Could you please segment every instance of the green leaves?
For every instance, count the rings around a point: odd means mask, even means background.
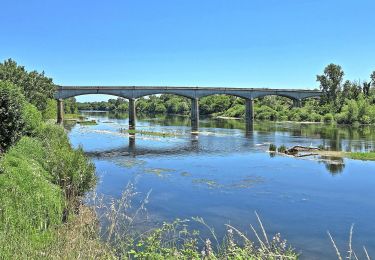
[[[0,153],[6,151],[7,149],[21,138],[25,124],[23,113],[23,109],[25,102],[25,100],[19,88],[9,82],[0,81]]]
[[[19,87],[26,98],[26,100],[37,107],[40,111],[46,109],[47,99],[52,98],[55,90],[55,86],[52,81],[52,79],[45,76],[44,72],[40,73],[36,71],[27,72],[23,66],[18,66],[16,62],[11,59],[9,59],[0,64],[0,80],[12,82],[15,85]]]
[[[324,95],[322,99],[323,103],[334,101],[336,100],[338,94],[341,90],[341,84],[343,79],[344,73],[340,65],[330,64],[325,68],[323,75],[317,75],[317,81],[320,82],[320,89],[323,91]]]

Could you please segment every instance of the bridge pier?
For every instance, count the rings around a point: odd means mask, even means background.
[[[135,130],[136,118],[136,109],[135,100],[136,99],[133,98],[129,99],[129,130]]]
[[[191,99],[191,124],[192,132],[197,132],[199,128],[199,100],[198,98],[195,98]]]
[[[254,120],[254,99],[250,98],[252,99],[245,99],[245,115],[246,125],[252,125]]]
[[[293,102],[293,107],[300,108],[302,107],[302,100],[300,99],[294,99]]]
[[[63,124],[64,116],[64,106],[63,99],[57,99],[57,124]]]

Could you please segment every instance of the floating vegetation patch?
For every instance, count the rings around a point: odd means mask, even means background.
[[[154,131],[138,130],[132,130],[120,129],[120,132],[123,133],[127,133],[131,135],[139,134],[142,135],[161,136],[159,137],[172,137],[177,136],[182,134],[175,132],[158,132]]]
[[[83,126],[86,126],[97,125],[97,122],[94,120],[90,120],[92,121],[78,121],[77,123]]]
[[[175,170],[163,168],[148,168],[143,171],[145,173],[153,174],[161,177],[167,176],[166,175],[165,173],[169,172],[173,172]]]
[[[202,178],[200,179],[194,179],[193,182],[195,184],[199,184],[204,185],[211,189],[216,188],[220,188],[224,187],[223,185],[218,183],[215,180]]]
[[[115,159],[114,161],[116,165],[128,168],[138,167],[143,166],[146,164],[146,161],[133,158],[117,158],[119,159]]]
[[[237,182],[230,183],[226,185],[218,183],[216,180],[210,179],[200,178],[202,179],[196,179],[192,180],[193,184],[199,184],[204,185],[211,189],[217,188],[224,189],[241,189],[250,188],[260,183],[264,183],[264,179],[258,176],[249,176]]]
[[[180,176],[187,177],[192,175],[188,172],[183,172],[179,174],[182,175]]]
[[[235,188],[250,188],[260,183],[263,183],[264,181],[265,180],[261,177],[257,176],[249,176],[243,179],[238,182],[234,183],[233,183],[228,187]]]
[[[127,135],[121,133],[112,131],[106,130],[90,129],[84,128],[80,130],[81,132],[94,133],[99,134],[112,135],[119,136],[123,136],[123,137]]]

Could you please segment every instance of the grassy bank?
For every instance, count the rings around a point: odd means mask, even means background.
[[[346,153],[346,156],[349,158],[357,160],[368,160],[375,161],[375,152],[353,152],[349,153]]]
[[[38,252],[47,245],[53,243],[57,239],[55,231],[58,227],[68,220],[78,206],[80,197],[95,184],[95,170],[93,165],[85,156],[81,149],[75,150],[71,148],[68,138],[63,129],[58,126],[43,124],[37,129],[32,137],[26,136],[22,137],[19,142],[3,155],[0,161],[0,241],[2,248],[0,252],[0,259],[23,258]]]

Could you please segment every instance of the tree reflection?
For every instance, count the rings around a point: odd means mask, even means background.
[[[321,156],[322,161],[325,165],[325,167],[331,174],[333,176],[337,175],[342,173],[345,167],[344,160],[343,158],[339,157],[325,156]]]

